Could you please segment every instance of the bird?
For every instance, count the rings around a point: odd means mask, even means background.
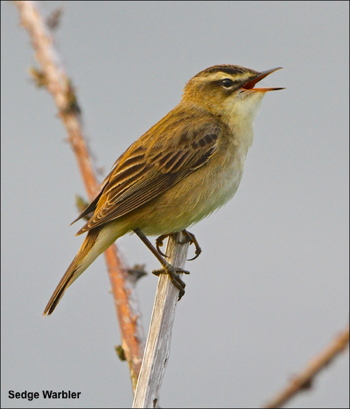
[[[87,234],[78,252],[54,291],[42,315],[51,315],[67,289],[94,261],[103,252],[119,238],[128,233],[136,233],[158,259],[163,267],[154,274],[167,273],[175,286],[179,289],[179,300],[184,293],[185,284],[176,273],[188,273],[188,271],[175,267],[168,263],[159,248],[164,238],[174,233],[184,231],[189,242],[196,244],[196,257],[201,251],[195,236],[185,230],[209,215],[229,201],[237,191],[242,177],[246,155],[253,141],[253,123],[262,99],[267,92],[284,88],[255,88],[258,82],[281,67],[260,72],[237,65],[221,64],[204,69],[190,79],[185,86],[180,103],[131,145],[116,161],[101,186],[100,192],[74,222],[88,216],[88,220],[76,235]],[[155,248],[146,236],[159,236]]]

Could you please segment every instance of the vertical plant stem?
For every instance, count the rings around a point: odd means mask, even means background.
[[[134,399],[133,408],[149,408],[158,407],[160,388],[164,377],[165,369],[170,353],[170,349],[172,330],[175,316],[175,312],[179,294],[179,290],[174,286],[167,274],[161,274],[159,278],[157,289],[145,351]],[[183,233],[177,233],[169,237],[166,253],[170,258],[169,263],[176,267],[184,268],[189,244],[181,244]]]

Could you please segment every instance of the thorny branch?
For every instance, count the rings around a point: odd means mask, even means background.
[[[283,389],[273,398],[269,402],[262,407],[265,408],[279,408],[286,404],[290,399],[300,392],[311,388],[316,376],[336,357],[348,347],[349,341],[349,325],[344,330],[337,335],[335,339],[331,341],[327,347],[320,353],[312,359],[302,371],[291,379],[284,389]]]
[[[14,1],[19,11],[22,26],[26,29],[30,37],[40,69],[33,69],[32,74],[38,85],[45,86],[53,98],[58,110],[58,114],[64,125],[68,134],[68,139],[74,152],[89,199],[92,200],[98,192],[99,186],[94,171],[87,144],[85,140],[80,109],[72,82],[65,72],[54,44],[54,40],[51,28],[52,24],[45,21],[40,12],[37,2],[31,1]],[[108,269],[116,311],[118,316],[122,340],[122,346],[130,371],[133,390],[135,390],[142,359],[144,347],[144,337],[140,319],[140,312],[135,293],[135,279],[122,264],[116,247],[114,244],[104,253]]]

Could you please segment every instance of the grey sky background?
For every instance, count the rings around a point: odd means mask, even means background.
[[[259,407],[291,378],[343,328],[348,320],[348,62],[348,2],[76,2],[44,2],[45,13],[63,4],[64,14],[56,36],[64,66],[76,85],[86,129],[102,180],[118,156],[135,140],[179,102],[185,82],[202,69],[215,64],[237,64],[258,70],[285,67],[264,80],[265,86],[286,87],[284,91],[267,94],[255,124],[255,140],[247,158],[243,180],[236,196],[227,206],[192,228],[204,253],[186,266],[192,272],[186,279],[186,295],[178,305],[170,358],[160,396],[161,407]],[[121,342],[103,257],[97,260],[68,291],[52,317],[42,319],[42,312],[50,296],[83,240],[74,236],[79,226],[68,226],[77,215],[74,204],[74,194],[85,195],[78,171],[53,103],[46,91],[34,88],[27,70],[36,64],[27,34],[20,26],[16,8],[8,2],[1,2],[2,66],[2,127],[2,407],[131,407],[132,395],[127,366],[115,356],[114,347]],[[318,377],[312,390],[291,401],[289,408],[348,408],[349,390],[348,351]],[[146,263],[148,271],[159,267],[156,260],[136,236],[128,236],[117,241],[128,264]],[[44,389],[82,391],[80,400],[9,400],[7,391],[40,391]],[[151,274],[139,282],[137,290],[147,330],[157,281]]]

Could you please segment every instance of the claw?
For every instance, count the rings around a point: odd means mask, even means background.
[[[194,234],[191,233],[186,230],[183,230],[183,232],[187,237],[186,241],[184,242],[188,242],[191,244],[189,245],[194,244],[195,246],[195,255],[193,258],[189,259],[186,260],[188,261],[192,261],[196,259],[200,255],[202,251],[196,238]]]
[[[185,293],[185,288],[186,284],[184,282],[178,275],[178,273],[190,274],[190,272],[181,268],[175,267],[169,264],[167,266],[161,269],[152,271],[152,273],[158,276],[161,274],[168,274],[173,284],[179,291],[179,295],[178,300],[180,300]]]
[[[161,247],[163,246],[164,239],[168,237],[170,235],[163,235],[159,236],[156,240],[156,247],[158,251],[162,256],[167,258],[168,256],[161,251],[160,248]]]
[[[196,259],[200,255],[202,251],[196,238],[194,234],[191,233],[186,230],[183,230],[184,235],[186,236],[183,241],[179,242],[182,244],[189,243],[190,245],[193,244],[195,245],[195,255],[192,259],[187,259],[187,261],[192,261]],[[162,247],[164,243],[164,239],[170,236],[170,234],[166,234],[159,236],[156,240],[156,247],[158,251],[162,256],[167,258],[168,256],[161,251],[160,247]]]

